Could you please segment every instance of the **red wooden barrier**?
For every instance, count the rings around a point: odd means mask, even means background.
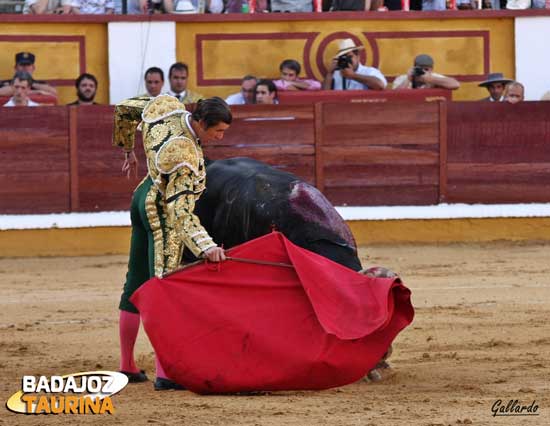
[[[205,146],[205,154],[212,159],[219,159],[240,156],[250,157],[263,161],[283,170],[296,174],[310,183],[315,184],[314,111],[314,106],[278,106],[256,105],[252,106],[232,106],[233,122],[224,139],[219,142],[212,142]]]
[[[71,110],[76,112],[76,121],[77,167],[78,185],[76,195],[73,189],[73,199],[77,200],[78,204],[73,206],[73,211],[92,211],[125,210],[129,209],[133,190],[147,172],[143,150],[140,138],[136,143],[135,153],[138,157],[139,171],[137,177],[133,176],[129,179],[122,175],[121,169],[124,158],[123,151],[112,146],[113,112],[113,106],[87,106],[85,107],[70,107]]]
[[[448,125],[448,198],[449,202],[485,203],[550,202],[550,102],[525,102],[514,105],[505,103],[473,102],[448,103],[449,114]]]
[[[439,172],[439,107],[437,103],[424,103],[420,104],[399,103],[390,105],[380,104],[325,104],[322,109],[320,142],[318,146],[322,151],[324,192],[331,201],[339,205],[349,204],[356,205],[393,205],[436,204],[438,200]]]
[[[69,160],[68,109],[60,107],[38,107],[36,108],[2,108],[0,116],[0,157],[2,161],[0,172],[0,213],[43,213],[69,211],[70,207],[68,194],[70,189]]]
[[[514,105],[477,102],[431,102],[427,103],[355,104],[351,103],[234,107],[234,122],[224,140],[205,146],[206,155],[214,159],[242,156],[255,158],[296,174],[319,187],[334,204],[357,205],[435,204],[439,201],[488,203],[550,201],[550,103],[530,102]],[[128,209],[133,190],[146,173],[143,151],[139,140],[135,149],[140,161],[139,177],[128,180],[121,173],[123,158],[121,150],[111,146],[113,111],[111,106],[75,107],[5,108],[0,115],[0,152],[4,165],[0,170],[0,214],[123,210]]]

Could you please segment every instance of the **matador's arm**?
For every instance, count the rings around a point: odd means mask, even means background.
[[[199,218],[194,214],[196,194],[192,191],[195,186],[194,179],[197,178],[188,167],[182,167],[170,175],[165,194],[167,216],[166,221],[168,228],[175,232],[184,245],[189,248],[194,255],[198,257],[211,247],[215,247],[216,244],[209,235],[200,222]],[[178,266],[180,260],[179,255],[175,262],[174,268]]]

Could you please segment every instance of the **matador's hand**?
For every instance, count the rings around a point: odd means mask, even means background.
[[[125,159],[122,168],[122,172],[127,174],[126,175],[129,180],[131,174],[133,170],[134,174],[137,179],[138,167],[138,161],[134,151],[129,151],[131,152],[125,152]]]
[[[216,246],[217,247],[212,247],[208,249],[203,253],[203,257],[207,259],[211,262],[218,262],[226,260],[226,257],[223,248]]]

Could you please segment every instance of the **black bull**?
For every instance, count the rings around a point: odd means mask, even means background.
[[[195,212],[206,229],[216,242],[228,248],[266,234],[274,229],[280,231],[291,241],[297,245],[319,254],[336,262],[357,271],[361,270],[361,263],[357,256],[357,248],[350,229],[328,200],[314,187],[304,182],[294,175],[274,168],[266,164],[249,158],[241,157],[207,162],[207,188],[197,203]]]

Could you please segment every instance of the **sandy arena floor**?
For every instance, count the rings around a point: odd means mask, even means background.
[[[137,425],[164,424],[195,425],[458,425],[550,425],[550,244],[519,244],[497,243],[481,245],[409,245],[364,247],[361,251],[363,263],[383,265],[398,271],[413,293],[416,317],[412,325],[397,338],[391,360],[394,374],[385,381],[374,384],[363,382],[324,392],[281,392],[258,396],[200,396],[187,392],[154,392],[151,383],[130,385],[113,398],[116,414],[97,416],[52,415],[28,416],[12,414],[5,407],[1,410],[0,425],[119,424]],[[0,399],[4,405],[9,396],[20,389],[21,375],[54,375],[98,369],[118,370],[117,305],[126,267],[126,256],[98,257],[63,258],[0,259]],[[498,398],[505,403],[517,399],[522,404],[536,403],[538,417],[492,417],[491,408]],[[145,335],[141,330],[136,350],[139,364],[153,376],[153,353]]]

